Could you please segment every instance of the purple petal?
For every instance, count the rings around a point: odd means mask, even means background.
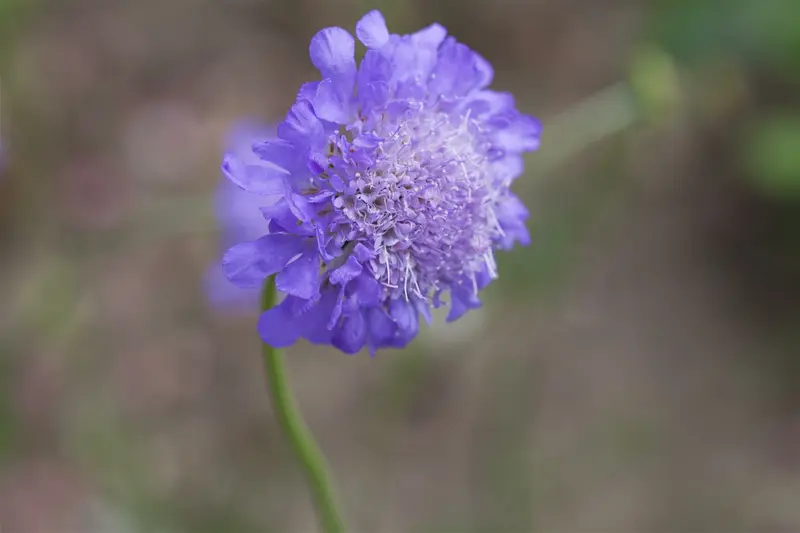
[[[376,308],[372,308],[366,311],[370,353],[373,357],[377,348],[394,346],[399,348],[396,337],[397,326],[382,309]]]
[[[404,337],[413,338],[418,333],[419,327],[418,313],[413,303],[405,300],[396,299],[391,302],[389,310],[392,318],[400,331]]]
[[[312,38],[309,49],[311,61],[320,72],[324,78],[334,78],[343,75],[355,75],[355,62],[354,55],[355,49],[353,36],[343,28],[331,27],[320,31]]]
[[[317,344],[330,344],[332,333],[331,328],[328,327],[328,322],[330,318],[335,312],[335,307],[337,304],[338,291],[329,288],[323,292],[319,302],[302,317],[304,325],[302,336],[311,342]],[[339,303],[339,312],[341,312],[341,306]]]
[[[312,101],[315,114],[320,118],[332,122],[340,124],[346,124],[350,122],[352,118],[352,113],[350,109],[350,103],[343,95],[341,91],[337,90],[332,79],[325,79],[319,85],[317,91]]]
[[[362,313],[357,311],[344,319],[341,326],[335,330],[331,340],[333,345],[344,352],[350,354],[354,354],[360,351],[363,347],[366,341],[367,331],[366,323]]]
[[[350,255],[342,266],[332,271],[329,279],[332,284],[343,285],[350,281],[360,274],[363,270],[362,266],[353,255]]]
[[[385,138],[377,135],[371,132],[362,132],[353,142],[353,146],[360,148],[372,149],[377,147]]]
[[[330,177],[330,183],[334,190],[338,192],[343,192],[346,187],[344,181],[337,175],[335,174]]]
[[[256,142],[252,146],[252,151],[263,161],[268,162],[280,168],[290,171],[297,165],[299,159],[299,155],[297,150],[292,143],[281,139],[270,139]]]
[[[276,203],[270,206],[264,206],[259,209],[264,219],[277,223],[284,233],[294,229],[297,225],[297,218],[293,213],[286,199],[281,197]]]
[[[322,191],[307,197],[308,202],[314,204],[321,203],[325,201],[332,196],[333,196],[333,192],[329,190],[322,190]]]
[[[467,289],[462,285],[453,285],[451,288],[451,305],[450,310],[446,319],[447,322],[452,322],[458,319],[471,309],[475,309],[480,307],[481,303],[474,291],[471,285]]]
[[[342,314],[345,294],[345,289],[344,287],[339,290],[336,298],[335,303],[328,320],[327,327],[328,330],[333,330],[336,326]]]
[[[528,211],[524,204],[514,194],[509,194],[509,196],[497,205],[496,214],[504,234],[500,242],[501,248],[510,249],[516,241],[523,245],[530,245],[530,237],[524,221],[530,216]]]
[[[536,118],[521,114],[513,110],[509,110],[493,116],[487,123],[495,129],[492,139],[493,145],[510,152],[520,153],[518,152],[535,150],[539,147],[542,128],[541,124]]]
[[[314,220],[316,216],[316,211],[314,207],[305,196],[289,192],[286,197],[289,205],[292,212],[300,221],[307,222]]]
[[[389,83],[392,73],[392,67],[390,59],[383,54],[375,50],[368,50],[362,60],[358,74],[358,100],[363,106],[367,107],[366,112],[373,107],[381,106],[385,104],[389,97]]]
[[[262,339],[267,344],[276,348],[281,348],[289,346],[295,343],[300,336],[302,322],[300,321],[290,313],[289,308],[291,302],[288,297],[280,304],[262,313],[259,318],[257,328]]]
[[[494,76],[494,70],[490,62],[479,54],[475,53],[473,61],[474,61],[473,67],[476,78],[476,86],[472,88],[482,89],[491,84]]]
[[[524,160],[520,155],[514,154],[510,154],[491,162],[491,171],[494,176],[503,183],[508,184],[521,175],[524,170]]]
[[[302,148],[324,144],[325,139],[323,125],[316,116],[309,101],[300,101],[293,105],[285,120],[278,127],[278,134],[280,138],[289,141],[296,147]]]
[[[359,262],[363,263],[372,259],[376,254],[370,250],[362,243],[358,243],[354,248],[353,255],[357,258]]]
[[[394,65],[391,85],[394,87],[398,82],[409,82],[406,86],[406,95],[416,94],[423,97],[427,91],[427,87],[422,86],[414,80],[426,80],[437,63],[438,50],[446,35],[446,30],[440,25],[434,24],[409,36],[401,36],[391,35],[389,47],[392,51],[392,64]]]
[[[429,326],[432,322],[433,318],[429,304],[422,300],[415,300],[414,305],[417,310],[422,317]]]
[[[307,169],[311,172],[312,175],[319,175],[325,172],[328,163],[327,158],[328,157],[323,154],[315,152],[312,152],[308,154],[306,162]]]
[[[303,299],[314,299],[319,293],[320,280],[319,267],[319,259],[315,249],[311,251],[307,251],[297,259],[290,263],[282,270],[278,274],[275,279],[276,288],[281,291]]]
[[[480,117],[484,115],[490,116],[510,109],[514,109],[515,105],[515,98],[509,93],[498,92],[487,90],[480,90],[472,93],[466,97],[464,110],[470,109],[472,117]]]
[[[368,274],[363,274],[353,280],[350,289],[357,297],[360,304],[367,307],[379,305],[381,301],[382,289],[380,283]]]
[[[479,291],[483,289],[489,285],[497,276],[489,271],[488,267],[484,265],[482,269],[475,274],[475,279],[477,287]],[[477,303],[476,307],[480,307],[481,303],[477,298],[477,294],[475,298]],[[472,291],[471,285],[470,290]]]
[[[447,31],[444,27],[437,23],[434,23],[416,32],[410,36],[414,46],[429,48],[438,48],[447,35]]]
[[[379,11],[373,10],[362,17],[356,25],[356,34],[358,38],[363,44],[369,48],[379,48],[389,41],[389,34],[384,17]]]
[[[450,97],[463,97],[473,90],[485,88],[490,82],[493,76],[493,71],[490,64],[482,57],[465,45],[457,42],[454,38],[450,37],[438,48],[438,61],[433,71],[429,86],[434,93]]]
[[[314,81],[316,82],[309,82],[302,84],[300,89],[297,94],[296,101],[301,100],[311,100],[315,94],[318,86],[320,82]]]
[[[232,247],[224,255],[222,261],[223,270],[226,276],[231,282],[240,287],[247,288],[259,286],[267,276],[277,273],[294,257],[303,250],[303,241],[294,235],[276,234],[274,235],[267,235],[255,241],[245,242]]]
[[[325,232],[322,225],[317,225],[316,230],[317,249],[319,253],[323,260],[327,262],[333,260],[335,256],[328,251],[328,245],[330,241],[330,238],[326,236]]]
[[[280,194],[284,187],[284,178],[289,175],[286,171],[277,167],[248,164],[232,153],[227,153],[223,158],[221,169],[224,175],[233,183],[242,189],[251,193],[265,195]]]

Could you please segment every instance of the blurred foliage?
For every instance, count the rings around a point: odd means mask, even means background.
[[[752,116],[736,124],[742,144],[732,157],[741,157],[746,176],[756,190],[772,200],[797,200],[800,187],[800,129],[796,109],[800,102],[800,20],[797,1],[793,0],[670,0],[659,2],[650,17],[651,37],[702,80],[709,71],[715,72],[721,64],[734,64],[745,73],[751,86],[765,86],[769,88],[769,98],[777,103],[765,108],[752,108]],[[722,84],[712,98],[725,99],[725,92],[734,88]]]
[[[798,271],[800,267],[800,83],[800,19],[797,0],[660,0],[650,12],[646,38],[673,56],[690,82],[693,118],[705,129],[708,146],[717,145],[719,152],[711,171],[723,176],[730,174],[748,197],[741,202],[752,207],[741,223],[742,242],[747,243],[737,257],[747,275],[756,280],[752,304],[774,314],[768,329],[778,347],[765,358],[774,369],[777,392],[796,399],[798,387],[798,346],[795,319],[789,317],[796,313]],[[708,181],[719,180],[719,176],[711,175]],[[783,295],[769,299],[764,294]]]
[[[795,0],[661,0],[650,15],[652,37],[661,43],[680,60],[698,68],[725,55],[735,55],[752,64],[770,66],[776,75],[800,82],[800,20],[797,16],[797,4]]]
[[[771,198],[800,200],[800,115],[788,109],[783,113],[773,116],[766,115],[759,118],[743,132],[744,145],[743,150],[747,165],[748,174],[757,188]]]
[[[5,50],[10,49],[11,40],[15,37],[16,32],[19,28],[22,21],[21,17],[24,9],[32,9],[35,0],[0,0],[0,45],[4,45],[0,49]]]
[[[678,70],[673,59],[669,54],[657,47],[652,46],[642,46],[635,50],[631,62],[629,78],[632,88],[637,97],[642,115],[655,122],[659,122],[668,119],[678,110],[681,103],[681,90]]]

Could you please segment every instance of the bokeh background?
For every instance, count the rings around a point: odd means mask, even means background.
[[[333,465],[353,531],[376,533],[593,532],[796,532],[800,530],[800,25],[795,0],[424,0],[342,1],[307,0],[1,0],[0,5],[0,122],[3,156],[0,178],[0,528],[4,533],[311,532],[316,526],[302,477],[275,423],[263,383],[252,309],[216,310],[206,300],[201,279],[220,251],[212,202],[225,135],[237,119],[280,120],[301,82],[317,78],[307,57],[307,41],[321,26],[353,27],[360,14],[378,6],[395,32],[409,32],[435,21],[494,62],[495,89],[515,92],[521,109],[544,120],[544,141],[515,187],[532,209],[533,245],[500,256],[501,279],[486,291],[486,306],[456,324],[431,327],[406,351],[351,357],[303,344],[289,350],[290,367],[303,410]]]

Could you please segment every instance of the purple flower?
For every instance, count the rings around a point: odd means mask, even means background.
[[[223,165],[226,176],[242,190],[279,199],[260,208],[266,227],[259,238],[234,245],[222,258],[224,274],[238,287],[257,288],[272,274],[285,299],[262,314],[257,327],[264,342],[281,348],[304,338],[313,343],[330,344],[347,353],[404,346],[418,334],[420,316],[429,321],[431,308],[443,305],[443,296],[449,294],[449,322],[480,306],[478,292],[497,276],[493,249],[508,249],[516,242],[529,243],[525,222],[529,212],[508,187],[523,172],[522,152],[538,148],[541,125],[535,118],[517,112],[512,95],[487,90],[494,71],[485,59],[447,34],[444,28],[436,23],[411,35],[390,35],[382,15],[374,10],[357,22],[356,35],[368,49],[359,67],[354,60],[354,39],[344,28],[327,28],[313,36],[309,55],[324,79],[304,84],[275,137],[252,144],[252,152],[262,164],[241,164],[242,158],[227,157]]]
[[[260,208],[271,205],[279,200],[281,194],[265,195],[249,192],[235,185],[228,179],[224,179],[219,182],[214,198],[214,210],[222,229],[221,238],[224,250],[241,242],[255,239],[268,232],[268,223],[261,214]],[[223,172],[227,175],[233,172],[240,175],[244,173],[254,174],[258,172],[258,167],[271,166],[257,157],[252,150],[252,144],[273,138],[275,134],[275,128],[252,122],[243,122],[235,126],[227,141]],[[254,310],[259,300],[259,288],[242,288],[232,285],[227,279],[219,262],[215,262],[207,271],[204,277],[206,292],[212,304],[231,310]]]

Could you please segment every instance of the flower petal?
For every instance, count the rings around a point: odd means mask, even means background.
[[[221,169],[226,178],[240,188],[251,193],[264,195],[279,194],[284,189],[284,178],[289,175],[286,171],[277,167],[248,164],[232,153],[227,153],[223,158]]]
[[[349,123],[352,117],[350,102],[343,96],[342,92],[337,90],[332,79],[325,79],[319,85],[316,93],[312,101],[315,114],[321,119],[340,124],[345,124]]]
[[[338,292],[329,286],[322,294],[315,306],[308,310],[303,317],[304,326],[302,336],[311,342],[317,344],[330,344],[332,333],[331,329],[328,325],[329,318],[335,313],[335,308],[337,301]]]
[[[316,233],[317,249],[319,253],[323,260],[327,262],[333,260],[335,257],[335,255],[329,251],[329,246],[332,240],[325,233],[323,226],[320,224],[316,226]]]
[[[291,171],[298,163],[300,155],[292,143],[281,139],[271,139],[255,142],[252,146],[252,150],[254,154],[263,161],[268,162],[287,171]]]
[[[292,315],[289,309],[291,302],[288,297],[280,304],[262,313],[259,318],[257,328],[262,339],[267,344],[276,348],[281,348],[289,346],[295,343],[300,336],[302,322]]]
[[[381,284],[374,278],[367,274],[363,274],[354,279],[350,288],[355,296],[357,296],[359,304],[363,306],[368,307],[379,305],[381,301],[382,289]]]
[[[338,292],[334,305],[331,311],[327,325],[327,330],[333,330],[336,326],[341,316],[343,311],[345,294],[345,289],[341,288]]]
[[[354,248],[353,255],[357,258],[359,262],[363,263],[372,259],[375,255],[375,253],[371,251],[363,244],[359,242]]]
[[[523,173],[524,169],[524,160],[520,155],[514,154],[508,154],[491,162],[490,166],[492,174],[502,183],[509,184]]]
[[[493,145],[509,152],[516,153],[535,150],[539,147],[542,128],[541,123],[534,117],[522,114],[514,110],[508,110],[492,117],[486,122],[495,129],[492,139]]]
[[[297,219],[303,222],[311,222],[316,216],[316,211],[314,207],[305,196],[287,191],[286,198],[290,208]]]
[[[432,73],[429,86],[434,93],[449,97],[463,97],[473,90],[485,88],[491,81],[494,74],[490,64],[481,56],[462,43],[458,43],[454,38],[450,37],[445,40],[438,50],[438,60]]]
[[[297,94],[296,101],[303,100],[311,100],[315,94],[318,86],[320,82],[317,81],[313,82],[308,82],[303,84]]]
[[[437,23],[434,23],[412,34],[411,35],[411,40],[414,45],[419,47],[434,48],[438,48],[447,35],[447,30],[441,25]]]
[[[344,352],[350,354],[354,354],[360,351],[363,347],[366,341],[367,333],[367,328],[363,315],[359,310],[344,318],[340,327],[335,330],[331,340],[333,345]]]
[[[430,305],[426,302],[420,299],[414,300],[414,306],[425,321],[429,326],[432,322],[433,318],[431,311]]]
[[[362,265],[357,260],[354,256],[350,255],[342,266],[332,271],[329,278],[332,284],[343,285],[353,279],[361,273],[363,269]]]
[[[314,113],[310,102],[304,100],[296,103],[292,106],[286,118],[278,127],[278,134],[280,138],[290,142],[296,147],[303,148],[321,146],[325,141],[323,125]]]
[[[389,34],[384,17],[379,11],[373,10],[364,15],[359,21],[356,26],[356,34],[358,38],[363,44],[369,48],[379,48],[389,41]]]
[[[375,50],[368,50],[362,60],[358,73],[358,93],[357,97],[362,106],[366,106],[368,112],[372,107],[384,105],[389,97],[389,81],[392,75],[392,65],[390,59],[384,54]]]
[[[452,322],[458,319],[471,309],[475,309],[480,307],[481,303],[474,291],[471,285],[467,288],[461,284],[451,286],[451,305],[450,310],[446,319],[447,322]]]
[[[319,267],[319,259],[315,249],[305,252],[298,258],[290,263],[278,273],[275,279],[276,288],[281,291],[303,299],[314,299],[319,293],[320,280]]]
[[[309,48],[309,52],[312,63],[320,72],[324,78],[335,78],[344,75],[354,75],[356,69],[354,56],[355,44],[352,35],[344,29],[337,27],[330,27],[320,31],[312,38]]]
[[[371,355],[374,357],[376,348],[387,347],[399,347],[396,336],[397,326],[382,308],[371,308],[366,311],[366,317],[368,329],[368,344]]]
[[[263,218],[278,225],[282,233],[287,233],[296,227],[298,221],[285,198],[280,198],[276,203],[270,206],[264,206],[260,208]]]
[[[389,310],[391,316],[400,331],[402,336],[412,338],[418,333],[419,327],[419,323],[417,310],[412,302],[400,299],[396,299],[391,302]]]
[[[243,288],[258,287],[267,276],[277,273],[294,257],[303,250],[303,241],[296,236],[281,234],[269,234],[257,240],[238,244],[229,249],[224,255],[222,261],[223,270],[227,278],[236,285]]]
[[[515,105],[515,98],[509,93],[499,92],[488,90],[476,91],[465,97],[463,110],[470,109],[471,117],[480,117],[486,115],[490,116],[506,110],[513,109]]]
[[[528,210],[518,197],[510,193],[509,196],[499,203],[496,210],[496,214],[499,222],[504,233],[500,241],[500,248],[507,249],[513,247],[514,243],[518,242],[523,245],[530,245],[530,237],[524,221],[530,216]]]

